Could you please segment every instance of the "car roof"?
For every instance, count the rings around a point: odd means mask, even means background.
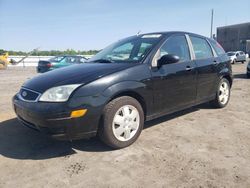
[[[203,38],[212,39],[201,35],[189,32],[181,31],[161,31],[163,32],[158,32],[144,33],[137,36],[150,35],[155,35],[159,34],[164,35],[181,34],[187,34],[192,35]]]

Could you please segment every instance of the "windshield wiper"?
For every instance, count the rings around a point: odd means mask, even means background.
[[[92,62],[105,63],[115,63],[111,60],[105,59],[99,59],[91,61]]]

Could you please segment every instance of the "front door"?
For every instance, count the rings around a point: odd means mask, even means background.
[[[170,36],[160,48],[158,52],[160,57],[167,54],[173,54],[179,56],[180,60],[179,62],[172,64],[167,64],[160,67],[156,67],[152,68],[152,78],[153,82],[155,111],[157,113],[166,113],[180,109],[191,104],[195,102],[196,98],[196,66],[195,61],[191,60],[190,53],[187,41],[185,35],[174,35]]]

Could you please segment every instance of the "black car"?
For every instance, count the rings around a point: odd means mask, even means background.
[[[37,71],[39,73],[43,73],[52,70],[67,66],[73,65],[74,64],[78,64],[86,62],[87,59],[86,58],[82,56],[70,55],[65,55],[61,56],[57,56],[50,59],[46,61],[45,60],[41,60],[38,62]]]
[[[249,60],[247,67],[247,77],[250,78],[250,62]]]
[[[216,41],[196,34],[181,32],[161,32],[133,36],[119,41],[107,47],[83,64],[75,65],[46,73],[35,77],[27,81],[13,98],[14,109],[18,117],[23,124],[29,127],[46,133],[57,139],[69,140],[93,137],[98,134],[105,143],[114,148],[123,148],[133,143],[139,136],[143,128],[144,122],[152,119],[206,102],[210,102],[214,107],[223,108],[228,104],[230,96],[230,89],[233,81],[230,60],[228,56]]]

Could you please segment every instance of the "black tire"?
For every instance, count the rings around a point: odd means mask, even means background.
[[[130,145],[136,141],[140,134],[143,128],[144,124],[144,113],[142,108],[139,102],[135,99],[131,97],[127,96],[123,96],[113,100],[106,105],[104,109],[103,116],[103,120],[101,126],[99,127],[98,134],[100,139],[106,144],[114,149],[118,149],[126,147]],[[139,126],[137,130],[137,131],[132,138],[126,141],[121,141],[117,139],[113,131],[112,126],[115,115],[119,110],[121,108],[126,105],[129,105],[135,107],[139,114]]]
[[[218,86],[215,99],[211,101],[210,102],[211,105],[216,108],[224,108],[228,103],[230,99],[231,90],[229,81],[226,78],[222,78],[219,83]],[[220,100],[219,98],[220,92],[220,86],[223,84],[221,83],[226,83],[228,87],[229,91],[228,95],[228,99],[227,99],[226,103],[223,104]]]
[[[232,64],[235,64],[236,62],[235,58],[232,62]]]
[[[246,63],[244,62],[246,61],[242,61],[242,64]]]
[[[247,73],[247,78],[250,78],[250,74]]]

